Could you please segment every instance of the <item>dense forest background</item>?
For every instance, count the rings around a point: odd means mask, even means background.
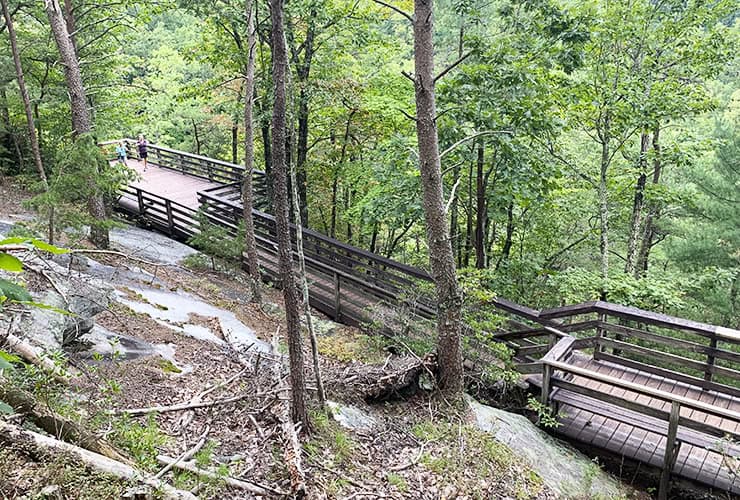
[[[740,327],[740,94],[738,43],[740,20],[733,0],[467,1],[436,4],[437,69],[444,73],[437,83],[440,146],[453,249],[467,289],[482,288],[535,307],[601,298],[736,328]],[[290,62],[288,152],[297,170],[303,220],[309,227],[346,242],[422,268],[428,264],[414,122],[412,35],[406,19],[387,7],[370,1],[298,0],[287,3],[286,34]],[[243,162],[243,104],[247,30],[244,1],[114,2],[66,1],[72,32],[99,141],[146,134],[151,142],[238,163]],[[41,5],[10,2],[44,161],[52,184],[61,180],[69,160],[69,101],[57,50]],[[35,176],[24,111],[9,46],[5,43],[0,68],[0,168],[4,175],[18,175],[32,185]],[[257,167],[270,173],[271,91],[268,5],[257,1],[256,92],[255,106]],[[411,4],[393,3],[408,12]]]

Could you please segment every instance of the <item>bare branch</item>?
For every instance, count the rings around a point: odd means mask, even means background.
[[[409,22],[413,24],[414,22],[412,16],[404,11],[396,7],[381,0],[373,0],[373,1],[394,11],[406,18]]]
[[[446,68],[433,79],[435,83],[449,72],[460,64],[471,55],[472,55],[472,51],[466,53]]]

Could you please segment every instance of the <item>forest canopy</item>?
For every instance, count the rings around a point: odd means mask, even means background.
[[[737,4],[730,0],[594,1],[547,0],[443,1],[435,4],[437,118],[446,206],[453,251],[462,278],[499,295],[537,308],[600,298],[736,328],[740,327],[740,95]],[[331,237],[412,265],[429,267],[414,119],[413,32],[400,13],[372,1],[298,0],[286,3],[285,24],[288,59],[288,153],[296,168],[298,196],[305,225]],[[151,143],[243,164],[244,102],[249,37],[244,0],[99,3],[86,0],[65,0],[67,26],[78,58],[97,142],[145,134]],[[10,0],[6,6],[13,19],[41,155],[52,188],[74,168],[69,147],[74,140],[65,72],[42,3]],[[23,103],[9,42],[3,44],[0,127],[0,172],[38,182]],[[272,173],[270,145],[273,94],[269,5],[255,2],[255,168]],[[79,197],[103,196],[105,189],[89,186]],[[393,2],[394,7],[410,12],[409,2]]]

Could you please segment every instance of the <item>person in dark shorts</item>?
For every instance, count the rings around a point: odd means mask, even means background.
[[[143,134],[140,134],[138,138],[137,144],[139,156],[143,162],[144,166],[144,171],[146,171],[148,165],[147,161],[148,153],[147,149],[148,143]]]

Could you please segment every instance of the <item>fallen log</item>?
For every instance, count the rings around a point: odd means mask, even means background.
[[[437,369],[437,363],[435,354],[429,354],[422,359],[416,358],[390,373],[381,376],[363,385],[362,390],[366,401],[373,403],[386,401],[400,398],[409,397],[416,393],[420,387],[419,377],[424,373],[430,374],[430,377],[436,373]]]
[[[194,500],[198,498],[189,492],[176,489],[162,481],[146,478],[140,472],[130,465],[120,462],[63,441],[34,432],[0,420],[0,440],[15,447],[20,451],[33,457],[70,460],[74,460],[98,472],[111,475],[124,480],[135,481],[148,485],[162,493],[166,499]]]
[[[77,371],[71,368],[66,370],[56,364],[50,359],[44,356],[41,351],[29,343],[9,332],[5,338],[5,342],[3,346],[30,363],[33,364],[52,376],[57,381],[66,384],[79,375]]]
[[[38,427],[59,439],[73,443],[85,449],[105,456],[113,460],[124,463],[131,464],[128,458],[122,455],[110,444],[85,428],[74,422],[57,415],[36,400],[32,394],[11,386],[5,379],[0,376],[0,399],[14,408],[16,412],[23,414]]]

